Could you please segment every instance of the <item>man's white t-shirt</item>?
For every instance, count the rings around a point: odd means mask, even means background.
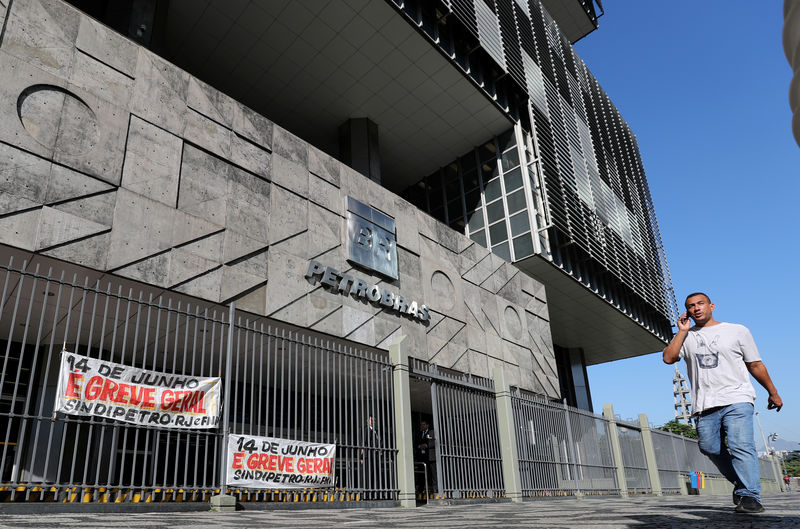
[[[762,360],[749,330],[743,325],[721,322],[716,325],[700,328],[694,327],[690,329],[680,351],[680,355],[686,362],[694,413],[699,413],[707,409],[742,402],[754,403],[756,395],[745,363]]]

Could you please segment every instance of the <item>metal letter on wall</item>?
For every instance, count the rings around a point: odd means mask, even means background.
[[[366,205],[348,196],[346,200],[348,236],[347,246],[348,252],[348,260],[393,279],[398,279],[398,272],[395,223],[393,219]]]

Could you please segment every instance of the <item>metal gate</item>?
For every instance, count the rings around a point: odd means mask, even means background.
[[[412,358],[412,373],[415,377],[430,381],[436,446],[435,487],[438,499],[470,499],[503,497],[505,493],[503,477],[495,394],[492,380],[446,369]]]
[[[148,286],[38,257],[50,270],[23,262],[0,267],[0,501],[118,502],[203,501],[225,490],[241,501],[321,501],[396,500],[394,413],[391,363],[385,353],[238,313],[230,306],[217,305]],[[60,353],[63,349],[86,356],[165,373],[222,378],[224,401],[221,424],[230,426],[204,430],[163,430],[156,426],[134,425],[97,417],[82,417],[53,413]],[[337,444],[335,484],[332,488],[286,492],[226,488],[223,470],[227,432]],[[375,426],[366,434],[370,415]]]
[[[514,388],[512,398],[522,491],[524,497],[577,495],[618,493],[619,488],[616,478],[616,465],[612,454],[608,420],[600,416]]]

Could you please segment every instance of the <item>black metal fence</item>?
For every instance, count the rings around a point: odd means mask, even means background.
[[[386,353],[235,311],[234,307],[200,301],[100,273],[87,277],[11,263],[0,270],[0,501],[118,502],[203,501],[224,490],[242,501],[396,501],[399,496],[392,364]],[[623,467],[628,493],[652,491],[640,425],[614,421],[514,388],[511,399],[523,497],[620,493],[616,467]],[[185,376],[221,377],[224,402],[221,426],[204,430],[165,430],[156,426],[127,424],[100,417],[81,417],[53,412],[61,350],[144,369]],[[493,380],[460,373],[412,358],[411,374],[431,382],[437,458],[430,462],[434,488],[443,499],[504,497],[506,493]],[[227,432],[337,445],[333,485],[324,489],[278,490],[231,488],[224,483]],[[699,470],[714,478],[719,472],[693,441],[653,429],[652,440],[662,491],[678,492],[687,472]],[[763,479],[779,480],[770,461],[761,461]],[[621,461],[615,461],[612,448],[612,426],[620,443]]]
[[[337,444],[334,487],[322,490],[280,491],[229,490],[241,501],[338,500],[397,499],[391,364],[384,353],[274,325],[263,319],[241,317],[231,309],[129,284],[116,277],[68,277],[23,264],[17,269],[12,262],[0,268],[0,364],[0,501],[30,500],[123,502],[203,501],[225,488],[224,461],[226,432],[221,427],[205,430],[163,430],[155,426],[126,424],[100,417],[80,417],[53,412],[61,350],[65,350],[93,358],[171,374],[223,378],[229,432]],[[367,433],[369,417],[373,416],[373,428]]]

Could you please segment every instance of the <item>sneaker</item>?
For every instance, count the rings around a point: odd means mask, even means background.
[[[738,506],[742,499],[742,496],[737,494],[734,491],[732,494],[732,500],[734,504]]]
[[[743,496],[738,504],[735,509],[735,512],[740,513],[759,513],[764,511],[764,508],[760,502],[755,498],[748,496]]]

